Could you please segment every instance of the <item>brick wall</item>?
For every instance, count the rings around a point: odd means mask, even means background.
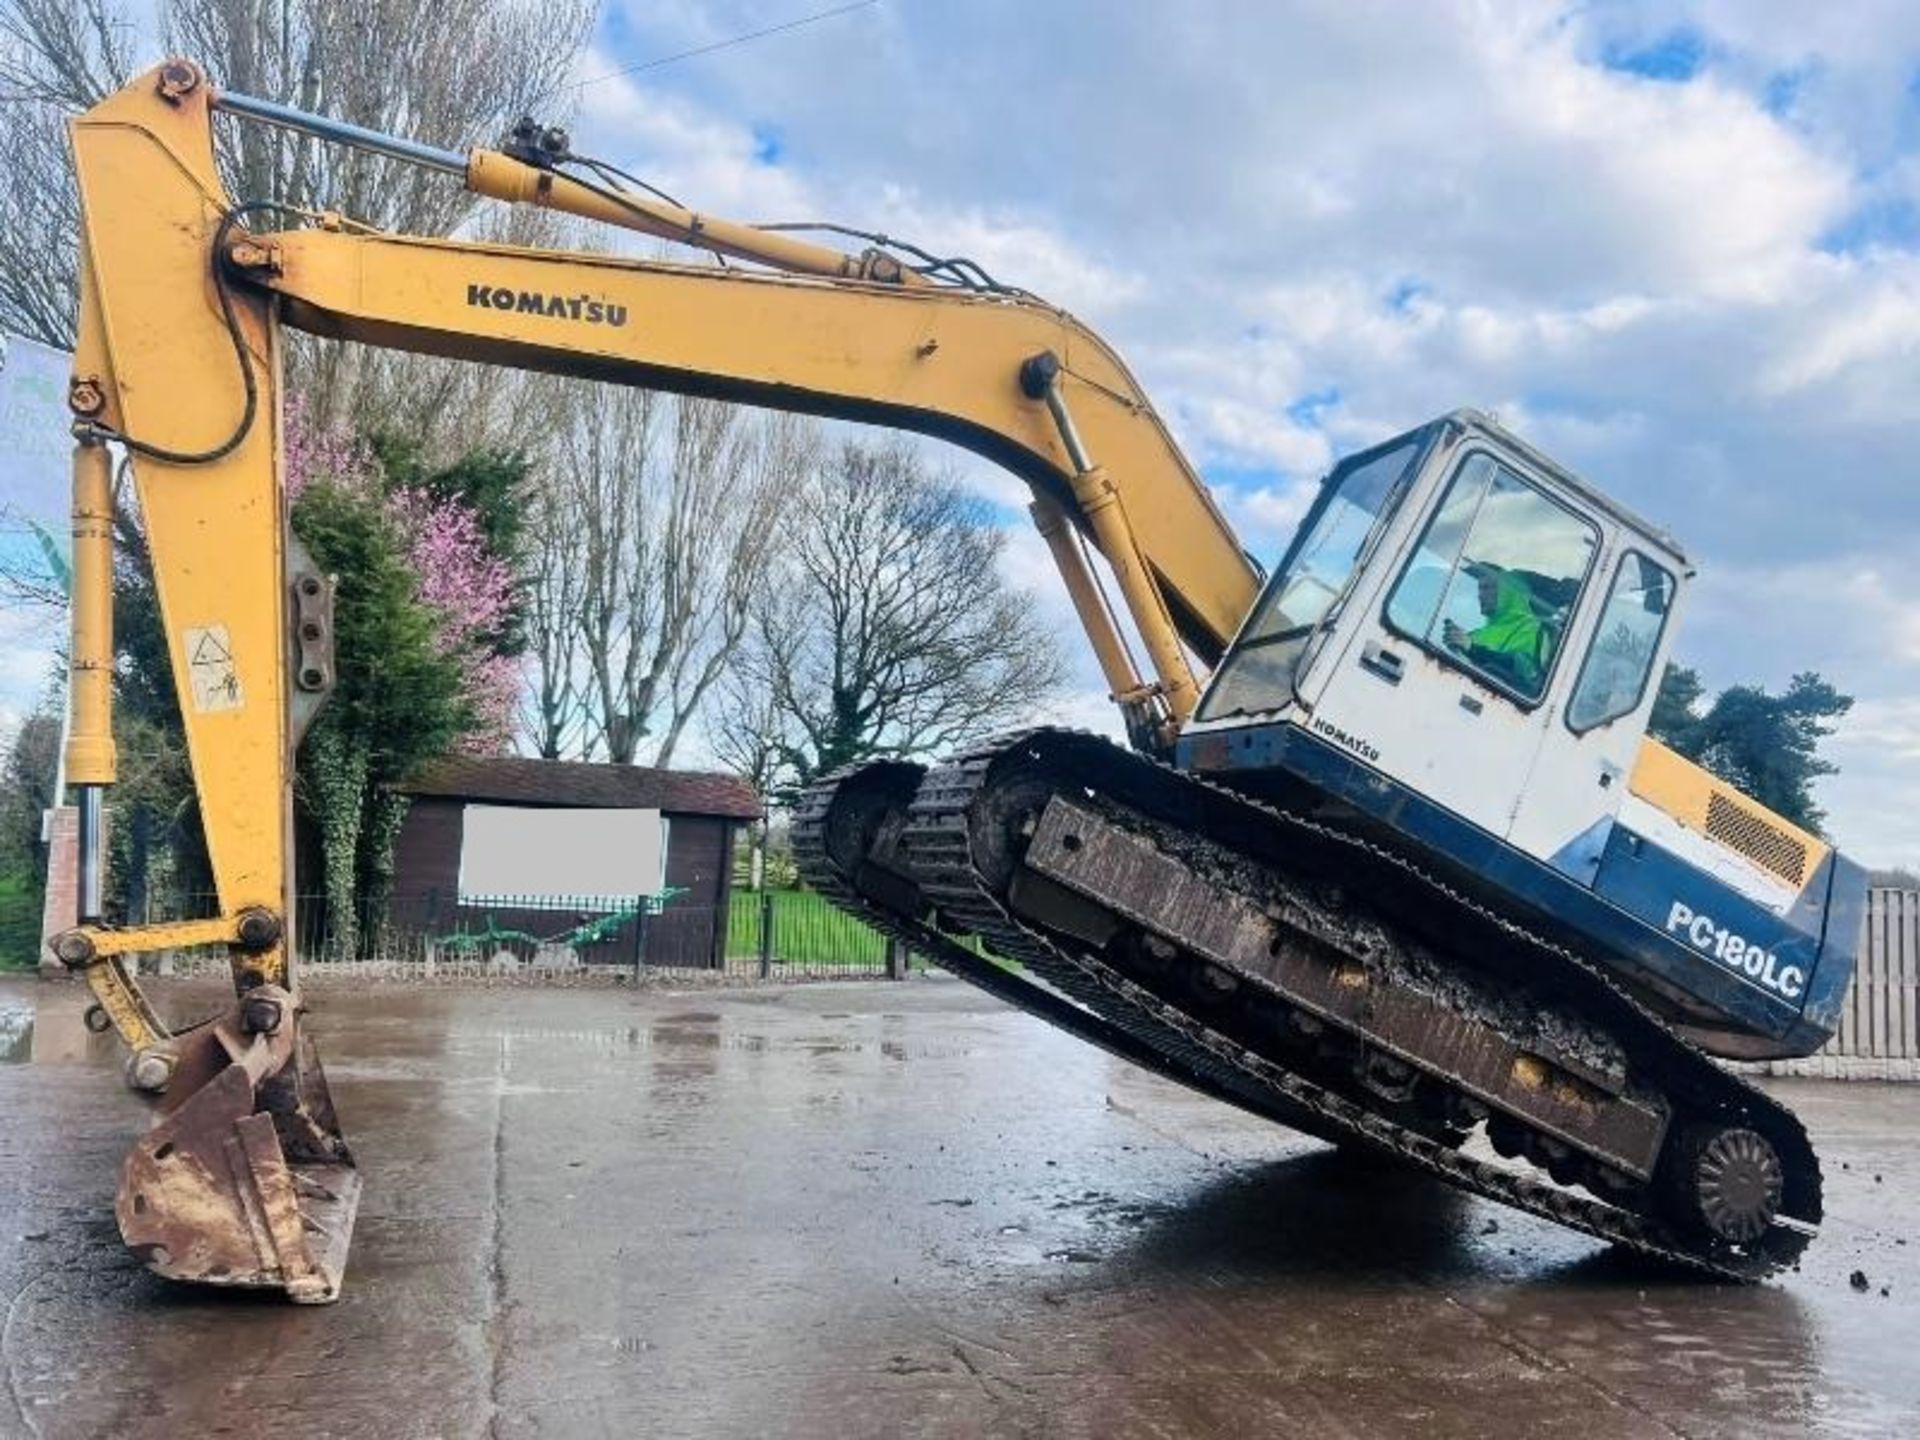
[[[42,949],[40,965],[43,974],[61,975],[66,971],[45,948],[45,942],[54,935],[73,927],[78,918],[78,809],[66,805],[50,811],[48,871],[42,922]]]

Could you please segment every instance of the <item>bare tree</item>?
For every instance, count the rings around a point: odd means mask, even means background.
[[[552,104],[596,14],[594,0],[293,0],[264,7],[249,0],[160,0],[156,41],[208,64],[217,85],[450,148],[498,136],[515,118]],[[125,85],[134,69],[139,29],[117,0],[0,0],[0,101],[9,115],[9,178],[0,189],[0,326],[65,349],[72,345],[79,216],[63,132],[64,119]],[[466,222],[477,202],[452,178],[262,125],[230,122],[217,128],[217,152],[228,189],[239,200],[335,209],[384,228],[444,233]],[[300,347],[296,383],[321,415],[363,413],[369,387],[391,390],[418,378],[391,365],[369,367],[357,346]]]
[[[126,84],[134,67],[130,27],[114,0],[0,0],[0,106],[8,121],[8,178],[0,188],[0,327],[64,350],[72,348],[77,304],[79,210],[65,135],[65,118]]]
[[[717,682],[706,729],[706,739],[720,763],[746,781],[759,796],[774,795],[782,777],[796,731],[767,675],[764,643],[744,647]],[[747,826],[748,886],[757,892],[767,885],[772,815],[764,815]],[[796,596],[791,567],[774,565],[754,606],[755,615],[767,617],[783,614]]]
[[[590,729],[582,636],[584,576],[577,539],[582,503],[581,487],[544,475],[534,488],[527,515],[522,571],[528,680],[523,690],[521,730],[533,752],[542,759],[559,759],[587,752]]]
[[[793,417],[757,414],[712,401],[666,397],[579,382],[552,382],[561,399],[544,413],[564,415],[561,442],[547,459],[531,538],[533,697],[528,729],[533,748],[546,755],[578,751],[630,764],[644,753],[655,763],[666,764],[747,632],[754,597],[764,580],[783,503],[796,489],[814,443],[812,426]]]
[[[787,755],[794,746],[795,728],[770,678],[764,635],[759,636],[741,651],[717,684],[707,731],[708,742],[721,763],[752,786],[761,795],[771,794],[781,779]],[[756,602],[757,628],[764,632],[769,617],[783,613],[795,589],[779,575],[769,576],[769,593]]]
[[[224,86],[449,147],[494,136],[519,115],[559,98],[559,84],[590,28],[596,0],[284,0],[266,7],[249,0],[161,0],[145,39],[123,0],[0,0],[0,111],[8,122],[8,174],[0,189],[0,327],[64,350],[74,345],[80,213],[65,131],[68,119],[119,89],[164,46],[201,58]],[[535,415],[516,400],[523,378],[495,368],[336,344],[315,345],[293,337],[289,381],[317,422],[345,416],[362,432],[386,428],[408,435],[441,461],[475,447],[525,449]],[[254,123],[222,123],[215,136],[228,191],[236,197],[334,208],[389,228],[442,231],[467,224],[477,202],[454,180]],[[540,244],[562,232],[557,218],[525,208],[502,212],[484,232],[510,242]],[[11,565],[0,574],[0,598],[60,606],[65,597],[40,579],[38,565]],[[139,549],[138,519],[121,511],[122,540]]]
[[[910,442],[897,438],[877,445],[848,440],[803,492],[789,530],[790,570],[773,603],[757,607],[754,644],[742,664],[746,678],[731,692],[740,703],[719,720],[716,748],[734,760],[765,764],[768,751],[778,756],[776,792],[846,764],[873,756],[922,754],[946,749],[1028,715],[1060,682],[1064,666],[1054,635],[1037,616],[1030,596],[1007,583],[998,565],[1005,540],[985,503],[967,493],[951,475],[932,472]]]

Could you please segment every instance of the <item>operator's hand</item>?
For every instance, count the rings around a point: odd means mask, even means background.
[[[1469,647],[1470,641],[1467,633],[1454,621],[1448,620],[1443,623],[1443,641],[1449,648],[1464,653]]]

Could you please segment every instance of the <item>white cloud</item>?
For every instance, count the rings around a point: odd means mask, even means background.
[[[1912,550],[1920,515],[1912,474],[1920,368],[1920,258],[1894,227],[1832,253],[1831,237],[1889,198],[1920,199],[1909,77],[1920,67],[1920,10],[1893,0],[1829,9],[1769,0],[1538,0],[1145,6],[981,0],[962,8],[891,5],[635,78],[635,96],[590,100],[582,134],[643,172],[713,188],[686,199],[755,217],[789,205],[980,257],[1002,278],[1068,304],[1116,341],[1195,460],[1223,481],[1222,508],[1263,557],[1276,555],[1332,457],[1460,404],[1488,409],[1682,539],[1702,571],[1681,653],[1717,683],[1781,681],[1815,667],[1862,699],[1829,800],[1837,832],[1893,847],[1865,797],[1906,783],[1914,757],[1864,722],[1920,697]],[[643,59],[755,27],[747,0],[624,7],[619,59]],[[1699,72],[1685,83],[1652,80],[1602,63],[1618,48],[1657,44],[1678,31],[1698,36]],[[1016,538],[1007,562],[1071,621],[1038,541]],[[755,158],[754,137],[771,129],[782,139],[778,165]]]
[[[38,609],[0,607],[0,731],[10,732],[24,716],[34,711],[46,696],[60,658],[56,646],[62,637],[63,618]]]
[[[1872,277],[1836,276],[1831,301],[1816,311],[1802,313],[1798,342],[1778,353],[1760,379],[1760,393],[1776,396],[1817,387],[1835,388],[1835,381],[1872,380],[1868,368],[1904,361],[1898,372],[1903,381],[1912,378],[1914,356],[1920,352],[1920,269],[1911,264],[1911,257],[1883,256],[1871,264],[1848,269],[1871,269]],[[1903,397],[1910,405],[1912,393],[1902,384]]]
[[[1754,571],[1725,567],[1701,574],[1694,587],[1688,630],[1708,632],[1721,659],[1705,669],[1723,682],[1746,679],[1778,684],[1798,670],[1818,669],[1828,674],[1858,674],[1872,681],[1860,690],[1869,696],[1920,690],[1920,591],[1910,575],[1912,560],[1900,551],[1879,549]]]
[[[1827,747],[1841,773],[1823,784],[1820,794],[1847,852],[1875,868],[1903,868],[1920,873],[1920,826],[1913,817],[1920,814],[1920,693],[1895,698],[1863,701],[1845,718]]]
[[[1851,749],[1874,745],[1899,759],[1920,762],[1920,696],[1883,701],[1869,701],[1859,704],[1842,724],[1838,740],[1841,746]],[[1910,842],[1920,847],[1920,835],[1909,829],[1908,836]]]
[[[1066,690],[1036,710],[1032,718],[1033,723],[1059,726],[1101,734],[1124,743],[1125,734],[1118,710],[1103,687],[1089,688],[1080,687]]]
[[[798,178],[759,158],[759,145],[751,128],[720,117],[698,103],[625,76],[616,76],[583,89],[574,149],[627,168],[643,159],[642,177],[694,209],[728,217],[770,221],[811,219],[808,191]],[[583,60],[587,75],[608,74],[618,68],[616,59],[594,50]],[[618,146],[603,145],[602,136],[620,136]]]
[[[1291,534],[1311,504],[1316,492],[1316,486],[1297,482],[1285,488],[1263,487],[1246,495],[1244,502],[1247,510],[1257,522],[1282,535]]]

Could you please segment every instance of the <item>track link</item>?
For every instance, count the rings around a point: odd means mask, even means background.
[[[1334,826],[1282,810],[1118,749],[1097,737],[1056,730],[1009,735],[968,752],[920,779],[893,847],[895,869],[911,876],[917,903],[902,909],[897,892],[878,904],[831,854],[825,839],[836,798],[861,769],[830,777],[810,791],[794,830],[806,877],[832,899],[954,973],[1135,1063],[1308,1133],[1384,1152],[1449,1184],[1663,1261],[1730,1281],[1753,1282],[1797,1261],[1820,1217],[1818,1167],[1799,1121],[1753,1086],[1719,1068],[1652,1016],[1595,964],[1486,908],[1396,853]],[[1776,1223],[1757,1244],[1739,1248],[1698,1242],[1658,1218],[1552,1184],[1536,1174],[1478,1159],[1289,1069],[1127,977],[1098,954],[1017,920],[978,865],[971,816],[1010,760],[1090,792],[1127,791],[1189,825],[1202,812],[1215,832],[1207,837],[1251,859],[1285,852],[1282,842],[1351,864],[1359,875],[1391,874],[1432,906],[1566,971],[1631,1034],[1642,1070],[1653,1060],[1657,1083],[1681,1100],[1686,1113],[1757,1117],[1792,1168],[1799,1196],[1789,1224]],[[977,936],[998,955],[1017,961],[1059,993],[1055,995],[956,944],[952,932]]]

